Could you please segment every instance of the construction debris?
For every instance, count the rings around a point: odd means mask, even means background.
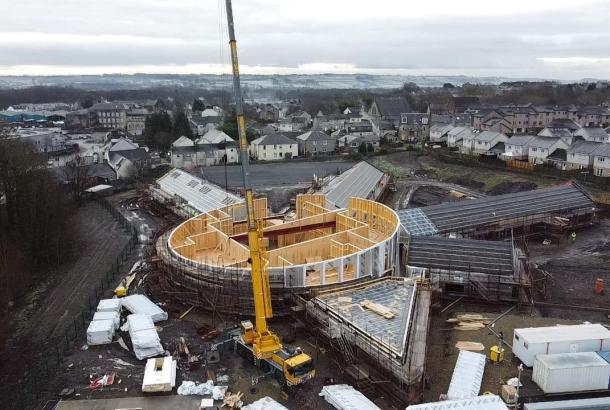
[[[91,381],[89,387],[91,390],[95,390],[101,388],[105,386],[114,384],[114,380],[116,375],[115,373],[110,373],[100,377],[98,377]]]
[[[462,330],[466,331],[475,330],[479,330],[486,327],[491,321],[487,318],[486,318],[479,314],[463,314],[446,320],[447,323],[454,324],[456,330]]]
[[[372,302],[369,300],[365,300],[359,304],[360,306],[366,308],[383,317],[387,319],[391,319],[396,316],[395,312],[391,309],[390,309],[385,306],[378,303]]]
[[[204,383],[197,383],[193,381],[183,381],[181,385],[178,387],[177,392],[178,395],[212,395],[214,387],[213,381],[209,380]]]
[[[239,392],[235,394],[228,392],[225,395],[221,408],[224,408],[226,406],[229,408],[241,408],[242,404],[244,403],[240,400],[244,393]]]
[[[193,305],[188,309],[185,312],[179,316],[179,319],[182,319],[190,313],[194,307],[194,305]]]
[[[478,342],[464,341],[458,341],[455,345],[456,348],[460,350],[471,351],[483,351],[485,348],[483,344]]]

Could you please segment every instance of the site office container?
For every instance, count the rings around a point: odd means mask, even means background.
[[[599,324],[587,324],[585,325],[555,326],[549,327],[527,328],[515,329],[513,339],[513,352],[525,365],[529,367],[533,366],[536,356],[542,354],[574,353],[583,352],[593,352],[597,351],[610,350],[610,331]]]
[[[610,364],[602,359],[596,352],[583,352],[579,353],[567,353],[543,355],[538,355],[534,362],[532,380],[546,393],[558,393],[579,392],[601,390],[606,390],[608,387],[608,381],[610,378]]]

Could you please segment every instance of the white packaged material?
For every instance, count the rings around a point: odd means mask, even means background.
[[[367,398],[360,392],[354,389],[351,385],[341,384],[339,385],[332,385],[324,386],[319,394],[325,398],[325,400],[338,410],[380,410],[380,408]]]
[[[562,393],[598,390],[607,390],[610,376],[610,365],[596,353],[592,352],[583,352],[581,353],[568,353],[544,355],[538,355],[535,360],[533,368],[532,379],[545,393]]]
[[[101,312],[95,312],[92,321],[103,320],[111,320],[113,321],[115,330],[119,328],[120,324],[120,315],[118,311],[105,311]]]
[[[112,342],[115,328],[113,320],[93,320],[89,325],[87,331],[87,345],[94,345],[107,344]]]
[[[252,403],[242,407],[242,410],[288,410],[287,408],[268,396],[266,396]]]
[[[114,298],[116,299],[103,299],[99,301],[97,308],[97,312],[120,312],[121,305],[121,301],[122,300]]]
[[[124,297],[122,300],[122,306],[134,314],[145,314],[151,317],[153,322],[163,321],[168,319],[168,314],[144,295],[137,294]]]
[[[447,399],[452,400],[467,399],[477,397],[479,394],[486,362],[486,356],[481,354],[467,351],[460,351],[454,370],[447,394]]]
[[[142,392],[170,392],[175,386],[177,362],[170,356],[160,358],[148,359],[145,368],[142,386]]]
[[[178,395],[212,395],[214,387],[213,381],[209,380],[204,383],[197,384],[192,381],[183,381],[181,385],[178,387],[177,391]]]
[[[155,327],[150,316],[143,314],[132,314],[127,317],[127,321],[129,332],[136,357],[141,360],[147,358],[157,356],[165,352],[161,344]]]
[[[414,405],[408,406],[406,410],[508,410],[508,408],[501,399],[501,398],[495,395],[483,395],[471,399],[451,400]]]

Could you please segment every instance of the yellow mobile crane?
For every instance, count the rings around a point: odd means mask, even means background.
[[[245,198],[245,202],[247,217],[248,237],[255,316],[255,327],[249,320],[241,322],[241,333],[235,338],[236,348],[241,354],[251,360],[266,372],[271,372],[277,377],[281,384],[290,386],[301,384],[315,376],[312,358],[308,355],[298,350],[294,351],[283,346],[278,336],[267,327],[267,319],[272,317],[271,292],[268,278],[267,263],[265,259],[266,245],[262,230],[263,226],[261,221],[257,224],[254,213],[254,197],[249,181],[249,160],[240,84],[238,61],[231,0],[226,0],[226,6],[233,77],[233,82],[239,139],[240,158]]]

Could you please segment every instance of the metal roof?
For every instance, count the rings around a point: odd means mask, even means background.
[[[486,362],[486,356],[482,354],[466,351],[460,351],[454,370],[447,394],[448,399],[452,400],[461,399],[470,399],[478,396],[481,385]]]
[[[574,325],[558,326],[542,327],[514,329],[514,331],[528,343],[545,343],[589,340],[610,339],[610,331],[600,324],[586,324],[582,325]]]
[[[513,254],[511,244],[508,242],[465,239],[455,239],[440,237],[411,237],[408,246],[408,256],[407,265],[416,267],[429,268],[438,268],[479,273],[506,275],[513,275]]]
[[[219,187],[205,180],[196,177],[184,171],[178,169],[174,169],[157,180],[160,189],[170,196],[178,196],[191,207],[199,212],[209,212],[230,205],[243,202],[243,199],[225,191]]]
[[[478,396],[474,398],[462,400],[452,400],[420,404],[408,406],[406,410],[461,410],[459,409],[468,410],[508,410],[508,408],[501,399],[501,398],[495,395],[485,395],[481,396]]]
[[[547,369],[566,369],[590,367],[608,367],[610,364],[594,352],[580,352],[576,353],[565,353],[536,355],[536,361],[544,364]]]
[[[369,199],[371,194],[379,184],[384,176],[382,171],[365,161],[361,161],[345,172],[331,180],[326,186],[322,188],[322,192],[326,195],[327,200],[339,208],[346,208],[350,197]]]
[[[524,410],[605,410],[610,409],[610,397],[602,397],[600,398],[595,398],[572,400],[568,400],[533,403],[524,403]]]
[[[557,213],[581,209],[593,210],[593,202],[586,193],[571,182],[570,184],[535,190],[474,199],[456,202],[451,202],[419,208],[434,227],[440,233],[460,232],[486,226],[506,220],[536,215],[544,213]],[[401,222],[408,232],[416,231],[422,227],[417,224],[413,226],[408,224],[412,221],[413,210],[398,210],[398,214]]]

